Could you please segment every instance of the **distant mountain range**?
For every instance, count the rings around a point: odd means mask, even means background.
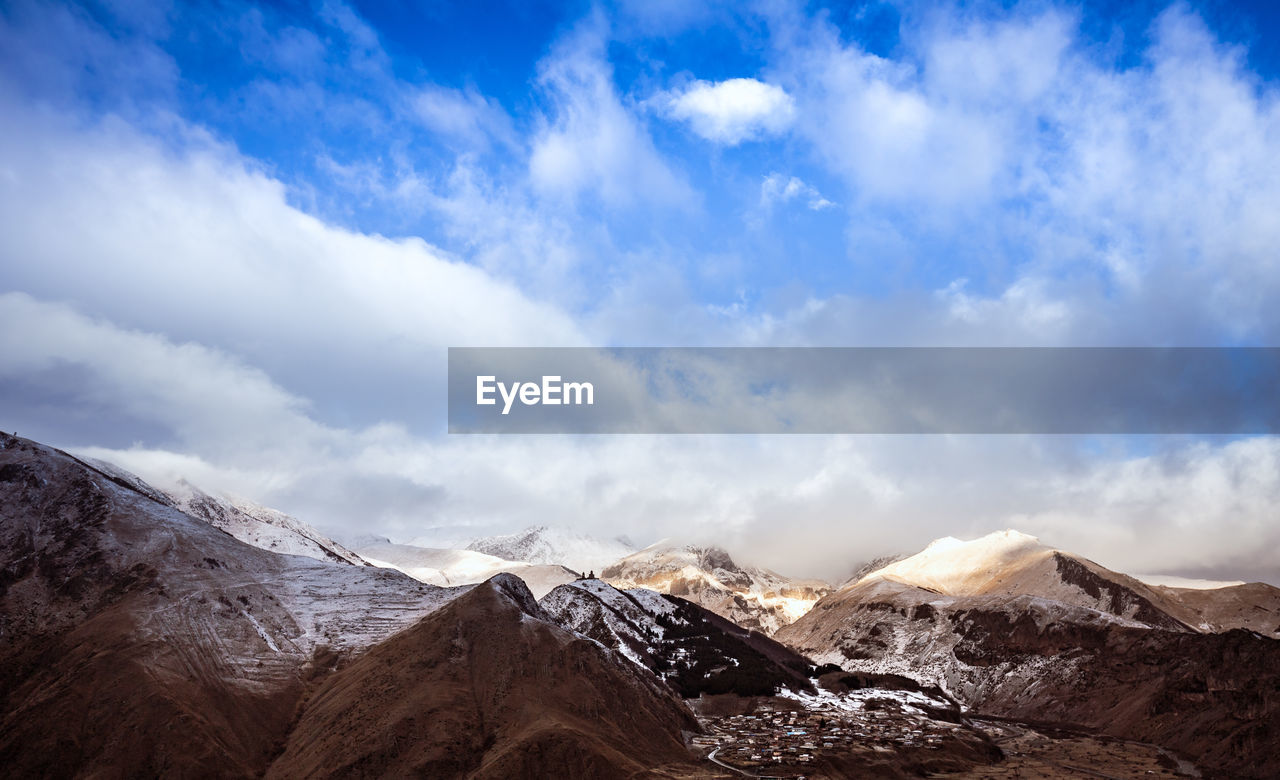
[[[500,573],[517,574],[539,598],[557,586],[574,580],[580,575],[558,564],[539,564],[504,559],[477,551],[420,547],[412,545],[394,544],[385,539],[380,541],[364,541],[357,548],[358,554],[372,565],[395,568],[422,582],[445,586],[481,583]]]
[[[950,538],[936,541],[920,553],[875,570],[824,598],[814,609],[775,636],[815,661],[867,672],[903,674],[938,686],[972,710],[1032,720],[1081,724],[1103,732],[1177,748],[1237,777],[1274,777],[1280,769],[1280,589],[1258,584],[1206,590],[1153,587],[1012,530],[965,542]]]
[[[664,543],[644,549],[538,528],[469,545],[529,560],[363,539],[350,550],[291,516],[184,484],[163,492],[126,471],[0,434],[0,764],[13,776],[147,776],[286,777],[413,776],[485,778],[734,777],[744,773],[812,777],[1057,777],[1082,766],[1096,776],[1280,777],[1280,589],[1257,583],[1212,588],[1151,585],[1011,530],[970,541],[940,539],[916,555],[875,560],[838,588],[738,563],[721,549]],[[618,551],[625,553],[592,579],[555,560],[590,563]]]

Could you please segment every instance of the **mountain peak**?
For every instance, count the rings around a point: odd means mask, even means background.
[[[924,552],[940,553],[967,547],[972,548],[980,547],[985,549],[1008,548],[1015,548],[1029,546],[1041,546],[1040,540],[1036,537],[1014,529],[998,530],[974,539],[966,541],[953,536],[947,536],[936,539],[925,548]]]
[[[530,527],[516,533],[484,537],[473,540],[466,546],[467,550],[483,553],[507,560],[535,564],[564,566],[576,572],[598,571],[633,552],[632,548],[618,541],[598,539],[565,529],[539,525]]]
[[[482,587],[489,587],[497,595],[504,598],[526,614],[546,620],[546,616],[536,599],[525,582],[517,576],[509,573],[499,573],[490,578]]]
[[[1001,531],[993,532],[982,538],[985,539],[999,539],[1021,543],[1032,543],[1039,544],[1039,538],[1032,535],[1024,533],[1015,529],[1006,529]]]
[[[968,541],[949,536],[936,540],[920,552],[867,574],[862,580],[873,578],[887,579],[944,593],[978,592],[1004,580],[1005,576],[1052,552],[1052,548],[1042,544],[1036,537],[1011,529],[1005,529]]]

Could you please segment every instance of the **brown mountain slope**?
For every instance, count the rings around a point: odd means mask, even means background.
[[[646,671],[592,642],[553,624],[518,577],[501,573],[328,678],[308,701],[282,755],[272,766],[268,777],[329,777],[608,778],[649,776],[696,777],[700,770],[683,744],[681,732],[698,728],[689,710]]]
[[[1205,589],[1158,586],[1153,588],[1168,600],[1179,604],[1185,611],[1185,621],[1201,631],[1218,632],[1241,628],[1274,638],[1280,638],[1280,589],[1264,583],[1247,583],[1247,584]]]
[[[0,438],[0,741],[0,765],[9,776],[259,776],[288,727],[303,685],[299,681],[318,650],[357,650],[382,639],[441,605],[457,593],[415,582],[397,573],[274,554],[245,544],[62,452],[6,435]]]

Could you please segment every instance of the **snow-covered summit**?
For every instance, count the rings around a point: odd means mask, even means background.
[[[1004,581],[1007,575],[1053,553],[1053,549],[1042,544],[1036,537],[1014,530],[1003,530],[967,542],[950,536],[933,541],[921,552],[870,573],[863,578],[878,577],[948,594],[969,594],[983,592]]]
[[[415,545],[395,544],[384,540],[358,546],[357,551],[360,556],[375,566],[397,569],[421,582],[444,586],[475,584],[486,581],[497,574],[505,572],[520,577],[538,598],[557,586],[574,580],[578,575],[561,565],[539,564],[509,560],[485,553],[472,550],[420,547]]]
[[[598,571],[635,551],[629,544],[617,539],[601,539],[558,528],[543,525],[531,527],[517,533],[477,538],[469,543],[465,549],[494,556],[505,560],[548,565],[561,565],[578,572]]]

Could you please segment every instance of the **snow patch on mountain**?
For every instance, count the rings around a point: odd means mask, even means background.
[[[357,548],[358,554],[375,566],[396,569],[421,582],[443,586],[451,586],[483,582],[500,573],[514,574],[523,580],[536,597],[541,597],[556,587],[576,579],[576,573],[558,565],[547,565],[508,560],[487,554],[470,550],[419,547],[382,541],[363,545]]]
[[[188,515],[204,521],[241,541],[259,548],[286,555],[298,555],[328,562],[363,566],[367,563],[353,552],[309,525],[287,514],[229,494],[213,495],[182,479],[162,490],[147,483],[139,477],[112,463],[86,458],[84,462],[103,473],[119,484],[134,490],[162,504],[176,508]]]
[[[490,536],[472,540],[465,549],[494,556],[505,560],[548,565],[561,565],[580,573],[597,572],[635,551],[634,547],[620,539],[604,540],[562,529],[545,526],[535,526],[513,534]]]
[[[1053,551],[1034,537],[1011,529],[966,542],[950,536],[936,540],[919,553],[869,573],[864,579],[874,576],[949,594],[974,594],[986,592],[1001,584],[1002,576],[1036,558],[1048,555]]]

